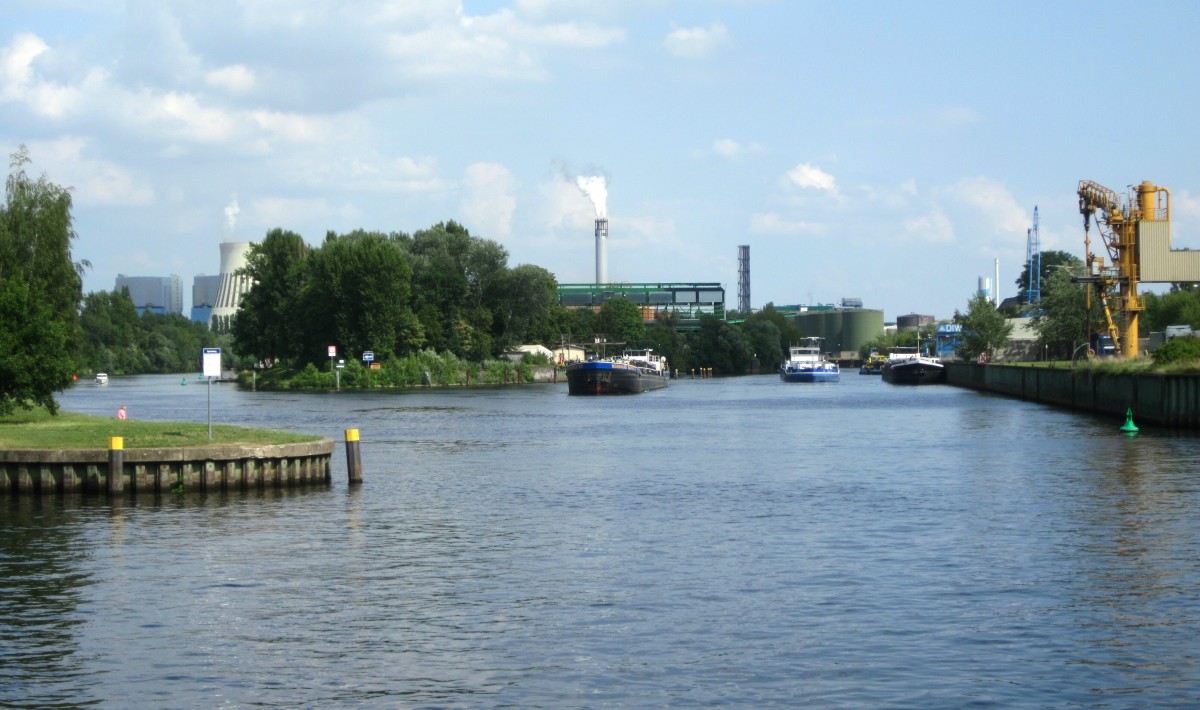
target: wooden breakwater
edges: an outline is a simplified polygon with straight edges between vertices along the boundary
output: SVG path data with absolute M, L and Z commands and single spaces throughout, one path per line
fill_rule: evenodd
M 334 445 L 332 439 L 325 438 L 311 442 L 256 446 L 217 445 L 171 448 L 123 449 L 117 457 L 111 449 L 17 450 L 0 451 L 0 495 L 121 492 L 126 493 L 164 493 L 174 491 L 212 491 L 328 484 L 331 477 L 330 463 Z M 116 482 L 111 477 L 114 460 L 119 462 Z
M 1200 375 L 1185 374 L 1129 373 L 1114 374 L 1089 369 L 1053 368 L 951 362 L 946 364 L 947 382 L 953 385 L 1010 396 L 1041 403 L 1124 419 L 1127 410 L 1132 410 L 1135 422 L 1175 428 L 1200 428 Z

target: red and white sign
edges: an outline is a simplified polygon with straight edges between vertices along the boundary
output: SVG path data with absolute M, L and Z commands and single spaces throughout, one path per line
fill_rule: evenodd
M 336 353 L 337 349 L 333 344 L 328 347 L 328 357 L 332 358 L 336 357 Z

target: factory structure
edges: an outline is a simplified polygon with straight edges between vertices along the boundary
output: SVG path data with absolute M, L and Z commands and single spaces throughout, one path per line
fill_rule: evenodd
M 117 274 L 114 292 L 118 293 L 126 288 L 139 315 L 143 315 L 147 311 L 162 315 L 183 313 L 182 296 L 182 282 L 180 276 L 172 275 L 164 277 L 146 276 L 131 276 Z
M 222 242 L 220 246 L 220 271 L 218 275 L 196 275 L 193 281 L 190 320 L 216 327 L 220 324 L 227 325 L 230 318 L 237 312 L 241 299 L 251 286 L 250 278 L 236 272 L 245 265 L 252 242 Z M 117 274 L 114 293 L 127 288 L 140 316 L 146 312 L 183 315 L 182 282 L 180 276 L 129 276 Z

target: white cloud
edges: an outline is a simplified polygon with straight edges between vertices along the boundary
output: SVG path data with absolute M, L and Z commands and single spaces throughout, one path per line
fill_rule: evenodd
M 802 188 L 821 190 L 836 195 L 838 191 L 836 179 L 816 166 L 806 163 L 802 163 L 786 173 L 786 177 L 791 183 Z
M 241 64 L 224 67 L 210 71 L 205 74 L 205 80 L 209 85 L 221 88 L 237 93 L 247 93 L 256 87 L 256 78 L 254 72 Z
M 904 220 L 902 224 L 902 234 L 910 240 L 943 244 L 955 242 L 955 233 L 953 224 L 940 208 L 935 206 L 925 214 Z
M 69 136 L 46 142 L 34 142 L 29 145 L 31 155 L 36 157 L 37 165 L 45 165 L 45 170 L 55 182 L 73 188 L 73 202 L 80 205 L 141 206 L 152 204 L 155 198 L 154 189 L 144 181 L 140 180 L 127 168 L 109 161 L 92 157 L 89 153 L 89 139 L 77 136 Z
M 983 215 L 991 233 L 1005 236 L 1019 234 L 1023 238 L 1032 223 L 1032 205 L 1027 209 L 1019 203 L 1003 185 L 993 180 L 982 177 L 962 179 L 951 186 L 938 190 L 938 193 L 977 210 Z
M 819 234 L 825 229 L 820 224 L 798 220 L 788 220 L 775 213 L 757 213 L 752 215 L 749 227 L 749 231 L 754 234 L 789 236 L 795 236 Z
M 9 46 L 0 53 L 0 101 L 22 103 L 28 106 L 34 113 L 51 118 L 60 118 L 79 103 L 80 93 L 76 88 L 43 80 L 34 70 L 34 64 L 37 59 L 50 51 L 49 46 L 38 36 L 26 33 L 17 35 Z
M 731 161 L 740 159 L 751 154 L 761 152 L 762 148 L 758 143 L 743 144 L 731 139 L 718 139 L 713 142 L 711 149 L 712 153 L 720 157 Z
M 546 227 L 555 231 L 565 229 L 573 234 L 577 232 L 591 235 L 595 217 L 595 208 L 571 178 L 561 176 L 551 181 L 540 185 L 538 189 L 542 197 L 541 220 Z
M 512 219 L 517 204 L 513 193 L 518 183 L 503 165 L 492 163 L 475 163 L 467 167 L 463 183 L 464 195 L 460 205 L 464 220 L 471 226 L 473 232 L 480 232 L 486 238 L 495 239 L 511 235 Z
M 667 50 L 675 56 L 688 59 L 704 57 L 711 54 L 722 46 L 729 44 L 730 40 L 727 28 L 721 22 L 715 22 L 706 27 L 673 28 L 667 35 L 663 42 Z

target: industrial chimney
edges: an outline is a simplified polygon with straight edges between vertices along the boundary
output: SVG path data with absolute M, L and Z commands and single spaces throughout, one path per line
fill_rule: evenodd
M 608 219 L 603 217 L 598 217 L 595 221 L 595 252 L 596 284 L 602 284 L 607 283 L 607 257 L 606 246 L 608 230 Z

